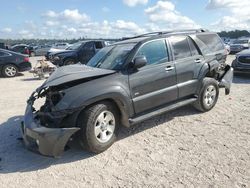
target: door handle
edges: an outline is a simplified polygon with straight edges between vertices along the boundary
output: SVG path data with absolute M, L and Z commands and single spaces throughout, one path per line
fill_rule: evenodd
M 175 68 L 172 66 L 168 66 L 165 68 L 165 72 L 166 70 L 167 72 L 173 70 Z
M 201 59 L 197 59 L 196 58 L 195 63 L 201 63 Z

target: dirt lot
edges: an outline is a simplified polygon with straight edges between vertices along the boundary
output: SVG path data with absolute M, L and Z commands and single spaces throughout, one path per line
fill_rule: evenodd
M 250 76 L 235 76 L 230 96 L 225 96 L 222 89 L 217 106 L 212 111 L 203 114 L 196 111 L 191 107 L 186 107 L 149 120 L 129 129 L 122 128 L 118 141 L 107 151 L 98 155 L 93 155 L 75 146 L 65 152 L 62 158 L 58 159 L 48 158 L 26 150 L 18 139 L 20 135 L 20 124 L 24 112 L 26 100 L 33 90 L 40 85 L 43 81 L 33 79 L 29 72 L 12 79 L 0 78 L 0 181 L 1 187 L 114 187 L 239 187 L 250 187 Z M 227 62 L 232 62 L 233 56 L 229 56 Z

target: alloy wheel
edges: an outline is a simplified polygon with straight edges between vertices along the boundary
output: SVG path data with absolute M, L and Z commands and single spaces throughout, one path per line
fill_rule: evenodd
M 112 137 L 114 133 L 115 129 L 115 118 L 112 112 L 108 111 L 104 111 L 100 113 L 100 114 L 97 118 L 95 124 L 95 135 L 97 140 L 101 143 L 105 143 L 109 141 Z

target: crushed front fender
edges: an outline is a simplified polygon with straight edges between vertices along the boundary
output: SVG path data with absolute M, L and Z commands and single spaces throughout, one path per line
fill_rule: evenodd
M 232 82 L 233 78 L 233 73 L 234 71 L 232 67 L 228 65 L 227 65 L 224 70 L 225 70 L 225 71 L 222 77 L 220 78 L 219 83 L 219 87 L 221 88 L 225 88 L 225 93 L 227 96 L 230 92 Z
M 24 142 L 27 148 L 33 150 L 37 151 L 43 155 L 48 156 L 56 157 L 60 157 L 62 154 L 64 150 L 65 146 L 74 133 L 81 129 L 77 127 L 67 128 L 50 128 L 44 127 L 40 125 L 39 121 L 34 118 L 33 108 L 31 104 L 28 103 L 25 114 L 24 119 L 23 123 L 22 121 L 21 129 Z

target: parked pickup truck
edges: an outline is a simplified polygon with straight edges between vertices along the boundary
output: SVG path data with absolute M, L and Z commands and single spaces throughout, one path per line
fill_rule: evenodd
M 198 111 L 207 112 L 215 106 L 219 96 L 219 88 L 225 88 L 225 94 L 229 94 L 233 76 L 233 69 L 225 63 L 227 52 L 222 41 L 216 33 L 199 30 L 182 30 L 184 31 L 160 32 L 146 34 L 115 43 L 102 49 L 85 65 L 74 65 L 58 68 L 45 83 L 35 90 L 28 100 L 24 120 L 21 127 L 25 144 L 28 148 L 32 148 L 47 156 L 60 156 L 69 140 L 77 139 L 83 147 L 94 153 L 99 153 L 109 148 L 114 142 L 120 126 L 129 127 L 152 117 L 183 106 L 192 104 Z M 45 102 L 40 109 L 35 109 L 33 105 L 38 98 L 46 98 Z
M 106 46 L 106 45 L 105 41 L 99 40 L 101 41 L 94 40 L 96 41 L 90 40 L 88 41 L 80 41 L 72 45 L 65 50 L 62 50 L 58 52 L 52 53 L 51 52 L 48 56 L 48 58 L 54 65 L 58 66 L 62 66 L 75 64 L 79 62 L 83 64 L 85 64 L 101 49 Z

